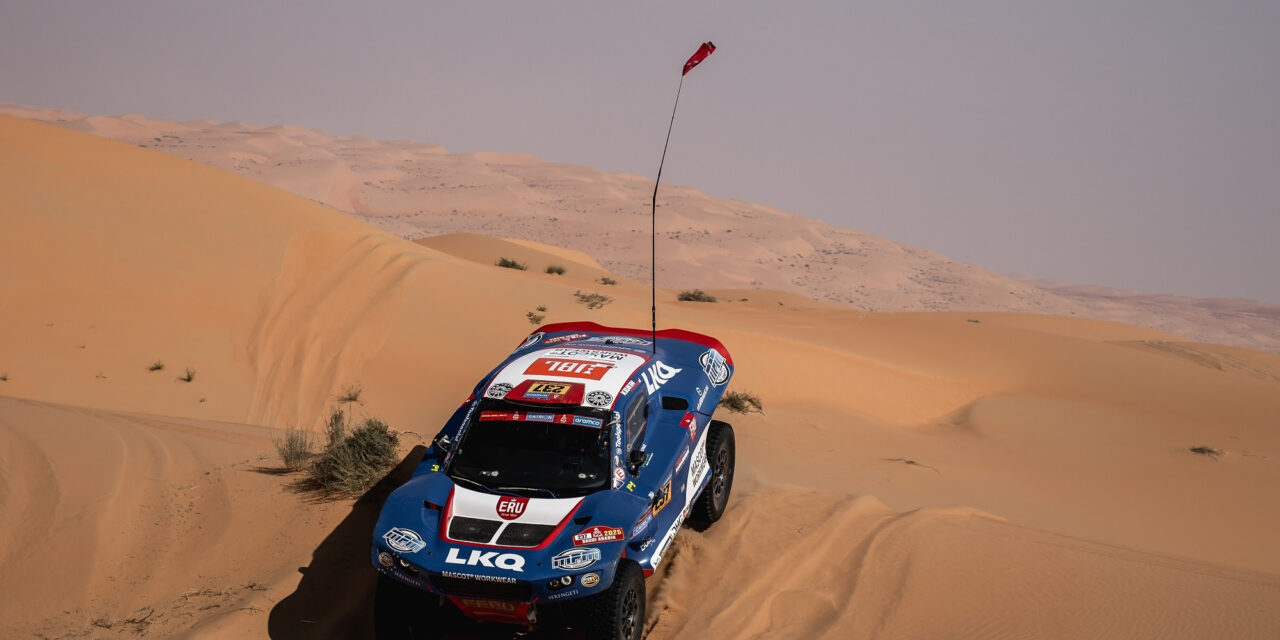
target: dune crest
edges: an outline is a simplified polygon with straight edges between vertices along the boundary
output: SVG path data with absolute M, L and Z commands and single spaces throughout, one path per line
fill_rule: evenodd
M 439 145 L 338 136 L 291 126 L 258 127 L 241 123 L 169 122 L 136 117 L 85 116 L 71 112 L 0 104 L 0 113 L 41 120 L 160 151 L 243 175 L 326 205 L 406 239 L 461 232 L 537 241 L 588 254 L 617 276 L 648 280 L 650 177 L 605 173 L 589 167 L 546 162 L 525 154 L 493 153 L 450 154 Z M 1178 334 L 1184 338 L 1280 352 L 1280 306 L 1245 300 L 1207 300 L 1017 280 L 916 247 L 757 204 L 709 196 L 687 186 L 665 185 L 659 195 L 659 284 L 676 288 L 775 289 L 870 311 L 964 310 L 1029 312 L 1120 321 Z

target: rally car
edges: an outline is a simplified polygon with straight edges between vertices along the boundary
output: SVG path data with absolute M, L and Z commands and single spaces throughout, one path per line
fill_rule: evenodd
M 454 606 L 471 619 L 534 626 L 549 619 L 583 631 L 589 639 L 632 640 L 640 639 L 646 610 L 644 580 L 660 566 L 683 522 L 703 529 L 719 519 L 726 509 L 734 477 L 735 443 L 731 425 L 710 419 L 735 369 L 730 354 L 716 338 L 675 328 L 656 332 L 606 327 L 589 322 L 546 325 L 528 336 L 516 350 L 481 381 L 435 437 L 410 479 L 389 495 L 373 532 L 372 564 L 380 572 L 375 614 L 379 637 L 417 637 L 429 635 L 443 607 Z

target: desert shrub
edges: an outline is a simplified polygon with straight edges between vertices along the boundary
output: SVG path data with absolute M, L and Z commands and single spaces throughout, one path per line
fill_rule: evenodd
M 564 266 L 554 265 L 548 265 L 545 269 L 545 273 L 550 274 L 558 275 L 562 275 L 566 272 Z
M 579 302 L 585 304 L 588 309 L 597 309 L 612 301 L 611 297 L 596 293 L 586 293 L 579 291 L 575 291 L 575 296 Z
M 541 324 L 545 317 L 544 315 L 535 313 L 531 311 L 526 313 L 526 317 L 532 325 L 537 325 Z
M 618 283 L 615 279 L 608 277 L 602 277 L 597 281 L 603 285 L 615 285 Z
M 1215 458 L 1221 455 L 1223 451 L 1207 446 L 1194 446 L 1189 448 L 1189 451 L 1193 453 L 1210 457 Z
M 0 373 L 0 382 L 7 382 L 9 378 L 7 372 L 3 372 L 5 373 Z
M 194 379 L 196 371 L 193 368 L 187 367 L 183 376 L 180 376 L 178 379 L 185 382 L 192 382 Z
M 312 434 L 305 430 L 289 427 L 281 438 L 273 438 L 273 443 L 285 468 L 291 471 L 301 470 L 314 455 L 312 451 Z
M 333 409 L 325 425 L 326 445 L 326 449 L 331 449 L 345 437 L 347 420 L 344 412 L 340 409 Z
M 158 360 L 149 365 L 148 371 L 162 371 L 165 366 L 162 360 Z
M 678 301 L 712 302 L 711 303 L 717 302 L 717 299 L 713 296 L 706 293 L 700 289 L 693 290 L 686 290 L 678 294 Z
M 536 311 L 541 312 L 546 312 L 548 308 L 544 305 L 540 305 L 536 307 Z
M 398 460 L 399 437 L 383 421 L 370 417 L 364 423 L 330 446 L 313 461 L 308 469 L 310 479 L 323 492 L 331 495 L 352 496 L 361 494 L 378 481 Z
M 718 406 L 722 406 L 732 413 L 739 413 L 744 414 L 752 412 L 763 413 L 763 408 L 760 399 L 754 394 L 747 392 L 728 391 L 722 397 Z
M 527 266 L 515 260 L 509 259 L 505 257 L 501 257 L 495 264 L 500 267 L 522 270 L 527 270 Z

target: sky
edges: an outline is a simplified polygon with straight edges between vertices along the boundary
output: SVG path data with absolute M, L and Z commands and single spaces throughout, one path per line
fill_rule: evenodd
M 453 152 L 503 151 L 653 177 L 683 63 L 702 41 L 713 40 L 719 50 L 686 78 L 662 180 L 718 196 L 754 201 L 921 247 L 1001 272 L 1058 281 L 1206 297 L 1243 297 L 1280 302 L 1280 2 L 1217 0 L 878 2 L 649 1 L 431 2 L 138 1 L 88 2 L 2 0 L 0 15 L 0 101 L 110 115 L 133 113 L 166 120 L 210 119 L 311 127 L 337 134 L 441 143 Z

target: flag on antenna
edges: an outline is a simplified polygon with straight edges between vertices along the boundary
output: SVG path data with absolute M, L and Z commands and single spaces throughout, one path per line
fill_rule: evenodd
M 709 41 L 702 44 L 698 49 L 688 60 L 684 65 L 682 75 L 686 74 L 704 60 L 715 51 L 716 47 L 712 42 Z

